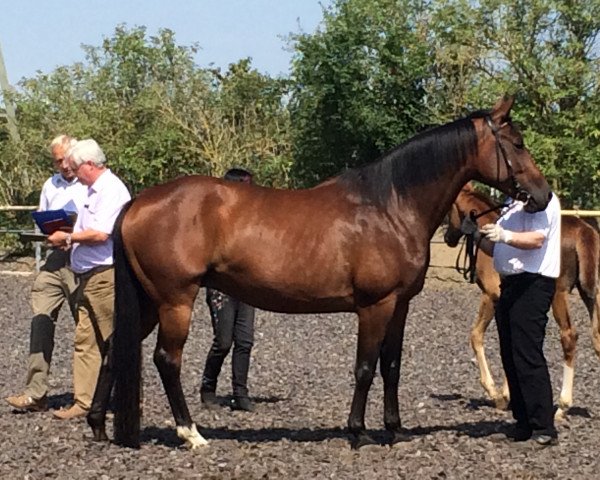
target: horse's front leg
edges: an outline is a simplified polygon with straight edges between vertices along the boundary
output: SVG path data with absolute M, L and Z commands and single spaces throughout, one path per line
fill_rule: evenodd
M 177 434 L 190 448 L 194 449 L 208 444 L 197 429 L 191 418 L 183 392 L 180 377 L 183 348 L 188 334 L 191 315 L 191 307 L 163 307 L 159 310 L 160 324 L 156 349 L 154 355 L 154 361 L 160 375 L 176 423 Z
M 359 309 L 359 327 L 357 353 L 355 369 L 355 388 L 348 423 L 349 432 L 353 437 L 351 444 L 352 448 L 357 449 L 365 445 L 375 443 L 373 439 L 366 433 L 364 420 L 367 397 L 373 378 L 382 343 L 390 320 L 393 314 L 396 299 L 388 297 L 383 301 L 375 305 Z
M 401 364 L 402 348 L 406 321 L 406 317 L 408 312 L 409 302 L 398 300 L 393 317 L 389 325 L 382 345 L 380 357 L 380 369 L 384 384 L 384 424 L 387 430 L 393 433 L 392 444 L 408 440 L 408 436 L 401 431 L 401 422 L 399 413 L 398 396 L 398 392 Z

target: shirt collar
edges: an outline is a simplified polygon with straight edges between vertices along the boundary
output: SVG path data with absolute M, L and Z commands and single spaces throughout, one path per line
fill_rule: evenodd
M 69 181 L 64 178 L 61 173 L 57 173 L 54 177 L 55 179 L 55 183 L 57 187 L 66 186 L 70 186 L 80 182 L 79 181 L 76 176 L 73 180 Z

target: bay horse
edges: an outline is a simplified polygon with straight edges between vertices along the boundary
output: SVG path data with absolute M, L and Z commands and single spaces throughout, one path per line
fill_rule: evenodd
M 123 446 L 140 447 L 140 343 L 158 323 L 159 327 L 154 358 L 176 422 L 177 434 L 192 448 L 207 444 L 190 417 L 180 381 L 182 350 L 187 338 L 194 301 L 201 286 L 217 289 L 261 309 L 287 313 L 356 312 L 359 318 L 354 391 L 348 423 L 352 448 L 374 442 L 365 431 L 364 417 L 368 393 L 379 361 L 384 393 L 384 423 L 394 442 L 405 440 L 398 409 L 398 389 L 405 322 L 411 298 L 422 290 L 430 258 L 430 241 L 463 184 L 474 178 L 510 194 L 525 197 L 528 211 L 544 210 L 552 191 L 524 145 L 522 135 L 509 119 L 513 99 L 505 96 L 490 111 L 481 111 L 415 136 L 364 167 L 349 170 L 310 189 L 282 190 L 200 176 L 186 176 L 144 190 L 122 211 L 113 231 L 115 267 L 115 326 L 109 359 L 103 366 L 88 421 L 97 440 L 105 439 L 105 409 L 115 375 L 115 442 Z
M 559 327 L 564 360 L 562 386 L 556 414 L 556 419 L 562 419 L 573 403 L 574 368 L 577 333 L 568 308 L 568 295 L 576 287 L 589 315 L 592 328 L 592 341 L 596 353 L 600 358 L 600 326 L 599 322 L 600 292 L 598 285 L 600 261 L 600 238 L 597 230 L 579 218 L 571 216 L 561 216 L 561 272 L 556 281 L 556 289 L 552 304 L 553 316 Z M 475 264 L 476 282 L 482 292 L 477 317 L 470 332 L 470 343 L 475 353 L 480 372 L 480 382 L 489 397 L 499 409 L 507 408 L 509 400 L 508 387 L 505 376 L 502 389 L 498 391 L 489 369 L 484 348 L 484 334 L 494 316 L 496 304 L 500 295 L 500 279 L 493 265 L 493 258 L 480 249 L 477 253 Z M 461 189 L 450 210 L 447 229 L 444 236 L 445 243 L 451 247 L 456 247 L 463 234 L 460 228 L 464 218 L 474 213 L 479 227 L 489 223 L 495 223 L 499 216 L 495 203 L 490 197 L 476 190 L 469 182 Z

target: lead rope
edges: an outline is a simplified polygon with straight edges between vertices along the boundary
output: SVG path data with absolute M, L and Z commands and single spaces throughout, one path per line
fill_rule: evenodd
M 465 233 L 455 264 L 455 268 L 463 277 L 467 281 L 472 284 L 476 282 L 477 278 L 476 271 L 476 261 L 479 249 L 480 239 L 476 243 L 474 237 L 475 230 L 471 233 Z M 501 204 L 490 208 L 480 213 L 476 213 L 475 209 L 469 212 L 469 219 L 476 226 L 477 225 L 476 220 L 486 214 L 503 208 L 511 205 Z M 464 251 L 464 255 L 461 267 L 461 255 L 463 255 L 463 249 Z
M 479 242 L 474 242 L 474 234 L 465 234 L 455 263 L 455 268 L 462 276 L 467 281 L 472 284 L 476 282 L 476 259 L 479 248 Z M 474 211 L 471 211 L 469 215 L 472 221 L 475 222 L 476 218 Z M 461 266 L 461 256 L 463 257 Z

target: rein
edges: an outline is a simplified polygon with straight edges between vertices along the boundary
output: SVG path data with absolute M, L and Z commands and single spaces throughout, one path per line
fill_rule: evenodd
M 461 226 L 461 230 L 464 234 L 464 239 L 461 245 L 455 264 L 455 269 L 462 275 L 465 280 L 472 284 L 476 282 L 476 260 L 479 249 L 480 239 L 475 240 L 475 234 L 477 231 L 477 219 L 488 213 L 499 210 L 505 207 L 505 204 L 500 204 L 478 213 L 474 210 L 470 211 L 468 217 L 465 217 Z M 461 267 L 461 256 L 464 251 L 464 255 Z M 465 224 L 469 227 L 464 229 Z

